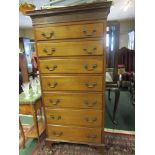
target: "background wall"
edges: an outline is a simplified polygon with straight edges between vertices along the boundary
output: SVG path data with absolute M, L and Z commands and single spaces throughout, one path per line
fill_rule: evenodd
M 134 19 L 132 20 L 128 20 L 120 21 L 120 35 L 119 48 L 124 47 L 128 47 L 128 33 L 133 30 L 135 30 L 135 20 Z
M 19 37 L 29 38 L 30 39 L 34 40 L 34 33 L 32 28 L 20 28 L 19 31 Z

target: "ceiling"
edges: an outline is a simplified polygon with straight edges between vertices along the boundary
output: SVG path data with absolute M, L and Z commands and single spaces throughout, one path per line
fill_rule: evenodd
M 110 14 L 108 16 L 108 21 L 117 20 L 121 20 L 134 19 L 135 17 L 135 0 L 112 0 L 113 2 L 113 4 L 110 10 Z M 25 16 L 21 13 L 19 11 L 19 27 L 22 28 L 28 28 L 32 27 L 32 22 L 29 16 Z M 95 1 L 93 0 L 61 0 L 57 0 L 57 1 L 58 2 L 52 5 L 55 6 L 61 6 L 70 5 L 79 4 L 84 1 L 87 2 Z M 42 6 L 49 3 L 50 0 L 24 0 L 24 2 L 31 3 L 33 3 L 36 7 L 38 10 Z M 55 1 L 56 1 L 56 0 L 52 0 Z

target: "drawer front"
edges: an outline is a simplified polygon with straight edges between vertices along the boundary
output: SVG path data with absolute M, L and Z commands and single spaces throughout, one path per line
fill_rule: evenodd
M 58 26 L 60 25 L 47 27 L 39 28 L 35 28 L 35 36 L 36 40 L 50 40 L 57 39 L 78 38 L 98 37 L 103 37 L 103 35 L 105 28 L 105 23 L 92 23 L 88 24 L 72 25 Z
M 75 90 L 92 91 L 102 91 L 103 87 L 103 76 L 92 76 L 92 74 L 90 79 L 90 76 L 43 76 L 41 77 L 42 85 L 42 89 L 45 90 Z
M 40 72 L 43 73 L 102 73 L 103 71 L 103 58 L 101 57 L 95 57 L 91 58 L 89 57 L 85 57 L 87 58 L 83 58 L 65 59 L 51 59 L 41 60 L 39 61 L 40 67 Z
M 86 41 L 82 40 L 83 41 L 69 42 L 55 42 L 41 43 L 37 43 L 37 48 L 39 58 L 40 57 L 59 56 L 74 56 L 91 55 L 103 55 L 103 40 Z
M 33 112 L 33 110 L 32 105 L 24 104 L 20 104 L 19 107 L 19 114 L 32 114 Z
M 62 125 L 60 124 L 67 125 L 73 125 L 91 127 L 102 127 L 103 122 L 102 121 L 102 111 L 100 110 L 89 110 L 91 109 L 83 110 L 77 110 L 59 109 L 53 109 L 47 108 L 45 109 L 46 115 L 46 119 L 48 124 L 57 124 Z
M 99 128 L 88 128 L 78 127 L 74 127 L 60 126 L 48 125 L 47 128 L 48 138 L 50 138 L 54 140 L 60 140 L 78 142 L 96 143 L 100 144 L 101 142 L 101 129 Z
M 75 94 L 71 93 L 43 93 L 44 98 L 43 96 L 44 105 L 45 107 L 56 108 L 80 108 L 87 109 L 85 108 L 98 109 L 102 109 L 103 105 L 103 94 L 91 93 L 78 93 Z

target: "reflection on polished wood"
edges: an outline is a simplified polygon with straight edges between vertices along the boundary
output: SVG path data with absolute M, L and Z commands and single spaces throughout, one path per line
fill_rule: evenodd
M 86 57 L 84 58 L 79 58 L 81 59 L 75 58 L 70 59 L 62 58 L 48 59 L 40 60 L 40 72 L 43 73 L 103 73 L 103 58 L 101 57 Z M 68 63 L 69 62 L 71 63 Z
M 93 37 L 102 37 L 103 35 L 103 27 L 105 27 L 105 23 L 103 26 L 103 23 L 96 23 L 86 24 L 72 25 L 72 23 L 70 23 L 70 24 L 62 26 L 54 26 L 43 28 L 37 28 L 35 29 L 36 37 L 37 40 L 45 40 L 62 39 L 66 39 L 70 38 L 71 39 Z
M 59 41 L 45 42 L 47 43 L 41 42 L 37 43 L 38 56 L 41 57 L 58 56 L 82 56 L 87 55 L 85 56 L 94 55 L 102 55 L 104 54 L 103 49 L 104 47 L 103 40 L 97 39 L 88 39 L 86 40 L 80 40 L 72 41 L 74 40 L 66 41 Z
M 103 105 L 103 101 L 102 99 L 104 94 L 100 93 L 67 93 L 47 92 L 42 95 L 44 96 L 43 98 L 44 102 L 43 103 L 45 107 L 58 108 L 67 108 L 78 109 L 76 108 L 83 109 L 89 109 L 87 108 L 94 109 L 102 109 Z
M 48 125 L 47 129 L 48 133 L 48 137 L 54 140 L 60 141 L 64 140 L 65 142 L 65 140 L 75 142 L 81 142 L 96 143 L 98 143 L 96 144 L 101 143 L 101 128 L 92 128 L 76 127 L 60 126 Z
M 101 76 L 91 76 L 91 78 L 88 76 L 42 76 L 41 78 L 43 89 L 44 90 L 51 90 L 55 91 L 55 90 L 59 91 L 64 90 L 72 90 L 95 91 L 102 91 L 103 85 L 103 77 Z
M 102 127 L 102 110 L 96 110 L 88 109 L 84 110 L 80 109 L 73 110 L 69 110 L 69 112 L 68 113 L 68 109 L 54 109 L 46 108 L 45 110 L 47 122 L 49 124 L 56 124 L 73 125 L 81 126 L 92 127 Z

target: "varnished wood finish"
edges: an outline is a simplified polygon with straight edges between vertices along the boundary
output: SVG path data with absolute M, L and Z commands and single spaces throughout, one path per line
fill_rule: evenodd
M 102 98 L 104 94 L 100 93 L 58 93 L 48 92 L 43 94 L 44 98 L 43 96 L 44 103 L 43 101 L 45 107 L 56 108 L 62 108 L 83 109 L 102 109 L 103 107 Z
M 31 104 L 32 103 L 20 103 L 19 108 L 19 114 L 33 114 L 35 110 L 37 110 L 41 108 L 42 107 L 42 103 L 41 99 L 38 99 L 36 102 Z
M 87 55 L 85 56 L 92 55 L 103 55 L 103 45 L 104 47 L 103 40 L 81 40 L 71 41 L 67 41 L 59 42 L 61 41 L 53 42 L 55 41 L 49 42 L 45 42 L 47 43 L 41 42 L 37 43 L 38 55 L 40 57 L 58 56 L 82 56 Z
M 101 143 L 101 128 L 88 128 L 80 127 L 76 127 L 70 126 L 72 127 L 66 126 L 60 126 L 48 125 L 47 129 L 48 137 L 55 140 L 64 140 L 77 142 L 81 142 L 96 143 Z
M 19 107 L 19 113 L 22 114 L 32 114 L 33 112 L 33 105 L 23 104 L 22 103 Z
M 88 127 L 102 127 L 102 111 L 100 110 L 80 110 L 70 110 L 68 113 L 68 109 L 53 109 L 47 108 L 45 109 L 47 122 L 49 124 L 57 124 L 62 125 L 60 124 L 67 125 L 85 126 Z
M 74 58 L 70 59 L 62 58 L 58 58 L 52 59 L 54 58 L 41 60 L 39 61 L 40 67 L 40 72 L 43 73 L 103 73 L 103 61 L 102 57 L 87 57 L 83 58 L 79 57 L 81 58 Z M 69 62 L 71 63 L 68 63 Z
M 25 136 L 24 132 L 20 119 L 19 120 L 19 128 L 22 139 L 22 146 L 24 150 L 25 147 Z
M 33 117 L 33 120 L 34 126 L 32 130 L 28 132 L 27 131 L 26 137 L 31 138 L 38 138 L 38 142 L 40 142 L 40 136 L 43 132 L 45 129 L 44 124 L 43 126 L 43 122 L 42 119 L 40 123 L 39 124 L 37 117 L 37 111 L 41 109 L 42 107 L 42 105 L 41 98 L 39 99 L 35 102 L 31 104 L 32 103 L 20 103 L 19 106 L 19 114 L 30 115 L 34 116 Z
M 41 77 L 42 83 L 42 89 L 45 90 L 55 90 L 59 91 L 64 90 L 75 90 L 92 91 L 102 91 L 103 85 L 103 77 L 101 76 L 91 76 L 91 78 L 88 76 L 43 76 Z
M 32 11 L 27 14 L 31 16 L 34 28 L 37 51 L 37 55 L 39 59 L 39 67 L 42 90 L 47 130 L 47 140 L 54 141 L 73 142 L 85 144 L 92 144 L 99 145 L 103 144 L 104 129 L 105 85 L 105 55 L 106 25 L 107 16 L 110 10 L 111 2 L 103 2 L 99 3 L 87 4 L 84 5 L 67 7 L 55 9 L 39 10 Z
M 45 131 L 45 127 L 44 124 L 43 124 L 41 119 L 39 120 L 38 121 L 38 128 L 37 132 L 35 127 L 31 128 L 28 132 L 25 133 L 25 136 L 29 138 L 38 138 L 38 134 L 39 136 Z
M 99 37 L 103 37 L 103 34 L 105 27 L 106 26 L 102 23 L 97 23 L 83 24 L 71 25 L 73 23 L 70 23 L 70 25 L 59 26 L 60 25 L 55 26 L 39 28 L 35 28 L 36 39 L 39 40 L 46 40 L 63 39 L 69 39 L 82 38 Z
M 36 136 L 38 138 L 38 142 L 40 142 L 39 132 L 39 128 L 37 120 L 37 109 L 34 109 L 33 114 L 32 112 L 34 125 L 35 126 Z

